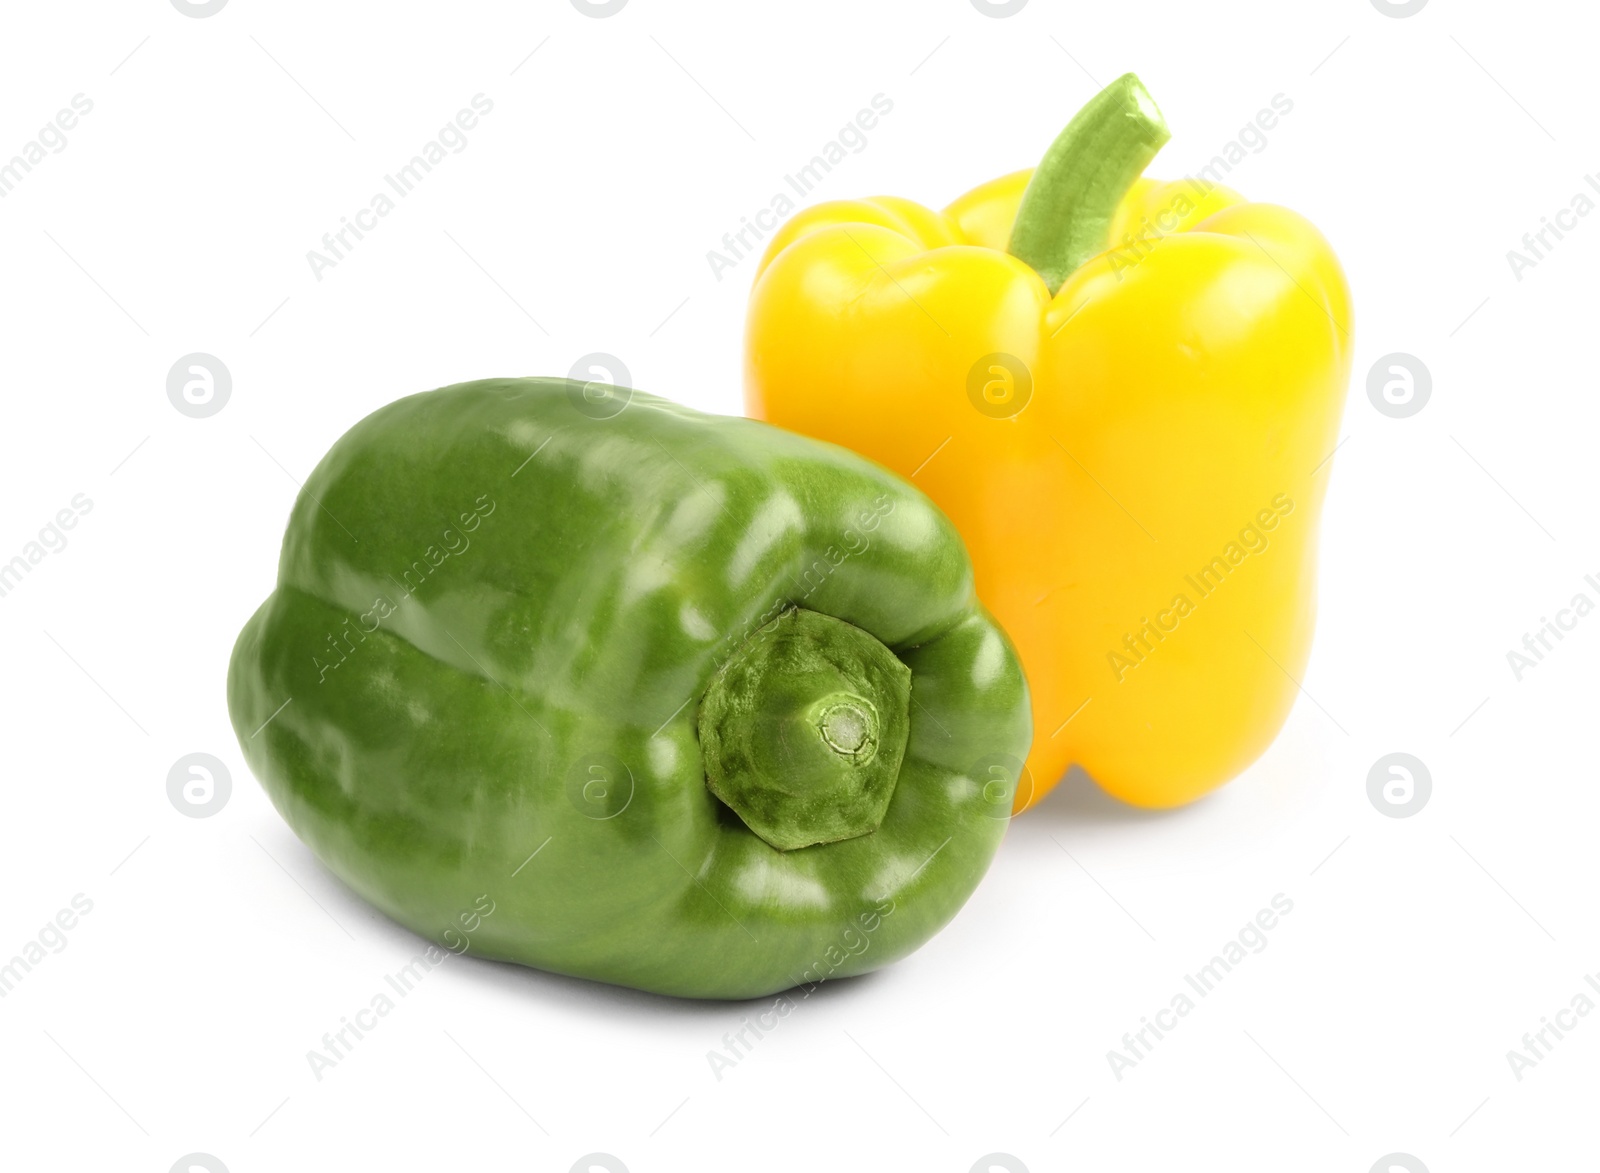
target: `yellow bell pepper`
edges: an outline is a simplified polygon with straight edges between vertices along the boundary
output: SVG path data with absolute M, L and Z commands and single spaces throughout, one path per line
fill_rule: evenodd
M 1012 635 L 1031 683 L 1035 739 L 1017 788 L 1018 811 L 1038 801 L 1076 763 L 1112 795 L 1147 808 L 1186 804 L 1235 776 L 1267 748 L 1289 713 L 1310 653 L 1315 616 L 1316 533 L 1353 352 L 1348 290 L 1337 260 L 1316 228 L 1295 213 L 1196 179 L 1160 183 L 1140 176 L 1168 135 L 1154 101 L 1130 73 L 1089 102 L 1035 168 L 976 187 L 940 212 L 894 197 L 824 203 L 797 214 L 770 240 L 753 287 L 746 337 L 746 397 L 750 415 L 857 450 L 909 478 L 944 508 L 969 544 L 979 595 Z

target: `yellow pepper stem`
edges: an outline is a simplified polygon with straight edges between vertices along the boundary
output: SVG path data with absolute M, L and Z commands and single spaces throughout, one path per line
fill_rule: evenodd
M 1053 296 L 1071 273 L 1106 247 L 1111 219 L 1124 196 L 1171 135 L 1150 93 L 1133 73 L 1126 73 L 1097 94 L 1077 114 L 1046 151 L 1022 196 L 1006 251 L 1037 270 Z

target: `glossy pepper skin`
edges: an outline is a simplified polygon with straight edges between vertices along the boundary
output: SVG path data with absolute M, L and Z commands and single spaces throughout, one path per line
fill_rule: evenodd
M 651 396 L 562 380 L 500 378 L 406 397 L 366 417 L 337 442 L 305 483 L 284 536 L 277 587 L 239 635 L 228 675 L 229 712 L 248 761 L 286 821 L 336 875 L 391 917 L 450 948 L 651 991 L 704 998 L 745 998 L 875 969 L 917 948 L 957 912 L 981 878 L 1004 832 L 1030 731 L 1025 683 L 1012 647 L 975 598 L 970 563 L 951 523 L 913 487 L 850 452 L 749 420 L 705 415 Z M 719 784 L 774 836 L 810 846 L 774 847 L 708 789 L 705 735 L 717 741 Z
M 1147 808 L 1186 804 L 1235 776 L 1268 747 L 1290 710 L 1311 649 L 1315 609 L 1316 533 L 1352 357 L 1347 284 L 1326 241 L 1303 217 L 1198 179 L 1167 183 L 1136 177 L 1166 136 L 1155 108 L 1130 74 L 1097 99 L 1148 102 L 1142 139 L 1129 130 L 1132 102 L 1070 126 L 1040 167 L 984 183 L 939 212 L 893 197 L 819 204 L 796 215 L 770 241 L 752 290 L 746 337 L 746 405 L 751 416 L 847 446 L 914 480 L 956 522 L 974 560 L 979 594 L 1015 641 L 1030 679 L 1035 735 L 1017 808 L 1036 802 L 1076 763 L 1114 796 Z M 1058 291 L 1016 254 L 1019 236 L 1049 237 L 1075 204 L 1103 211 L 1074 226 L 1093 248 L 1064 264 Z M 1103 150 L 1120 134 L 1124 169 L 1069 157 L 1075 142 Z M 1024 234 L 1018 207 L 1042 187 Z

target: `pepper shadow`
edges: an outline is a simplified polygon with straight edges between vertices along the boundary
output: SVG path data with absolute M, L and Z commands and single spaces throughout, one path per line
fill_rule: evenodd
M 730 1016 L 768 1010 L 779 998 L 787 997 L 796 1007 L 833 1002 L 848 1004 L 855 999 L 873 997 L 872 990 L 888 980 L 888 970 L 829 980 L 808 988 L 803 986 L 744 999 L 715 999 L 693 998 L 637 990 L 593 980 L 548 972 L 515 963 L 467 955 L 456 959 L 463 964 L 459 976 L 496 992 L 519 998 L 536 999 L 542 1007 L 555 1007 L 581 1013 L 591 1013 L 610 1022 L 631 1018 L 656 1023 L 664 1019 L 713 1023 L 725 1028 Z M 422 937 L 415 937 L 419 948 L 427 946 Z

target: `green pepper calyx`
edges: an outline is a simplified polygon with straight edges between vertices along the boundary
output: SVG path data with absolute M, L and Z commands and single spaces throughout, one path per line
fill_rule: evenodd
M 1049 147 L 1034 172 L 1019 204 L 1006 251 L 1036 269 L 1053 296 L 1071 273 L 1107 247 L 1111 222 L 1123 197 L 1171 136 L 1159 109 L 1137 76 L 1129 72 L 1104 88 L 1083 107 Z
M 700 704 L 698 726 L 707 787 L 759 837 L 781 851 L 858 837 L 878 829 L 893 793 L 909 736 L 911 671 L 881 642 L 851 623 L 795 607 L 760 629 L 717 673 Z

